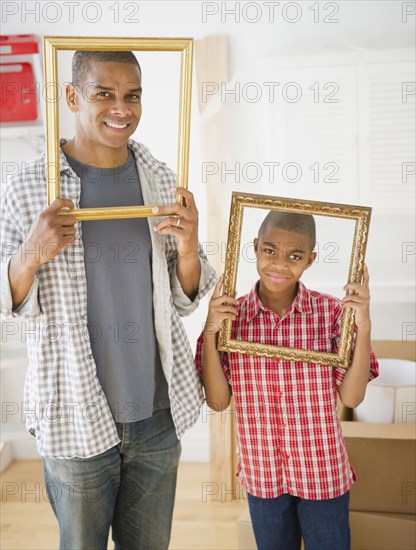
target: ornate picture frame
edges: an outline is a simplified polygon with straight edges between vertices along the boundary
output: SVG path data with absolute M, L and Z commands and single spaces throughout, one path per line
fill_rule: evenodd
M 255 208 L 267 210 L 274 210 L 304 214 L 308 214 L 355 220 L 354 234 L 349 266 L 348 283 L 361 282 L 362 278 L 371 212 L 370 207 L 294 199 L 282 197 L 233 192 L 232 197 L 224 273 L 223 294 L 231 296 L 235 295 L 243 219 L 245 208 Z M 323 352 L 270 345 L 232 339 L 232 320 L 227 319 L 223 322 L 219 331 L 218 342 L 218 349 L 224 351 L 317 364 L 346 368 L 349 366 L 353 340 L 354 324 L 354 311 L 350 308 L 346 308 L 343 315 L 338 348 L 338 353 Z
M 50 36 L 44 36 L 43 40 L 44 56 L 44 68 L 46 111 L 46 140 L 47 184 L 48 206 L 60 196 L 59 145 L 59 110 L 58 103 L 59 93 L 57 52 L 61 50 L 120 51 L 177 51 L 181 53 L 178 138 L 177 173 L 177 187 L 188 188 L 188 182 L 192 78 L 193 38 L 144 38 L 102 37 Z M 96 220 L 130 218 L 158 216 L 151 211 L 156 205 L 89 208 L 60 211 L 62 215 L 69 214 L 73 215 L 79 220 Z M 177 202 L 182 198 L 178 197 Z

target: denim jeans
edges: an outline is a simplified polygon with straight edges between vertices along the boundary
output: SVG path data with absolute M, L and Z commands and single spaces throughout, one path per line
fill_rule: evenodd
M 60 535 L 60 550 L 107 550 L 110 525 L 116 550 L 162 550 L 168 548 L 170 537 L 178 467 L 181 450 L 181 444 L 177 437 L 169 409 L 154 411 L 153 417 L 137 422 L 116 425 L 121 442 L 116 446 L 99 455 L 89 458 L 75 458 L 69 459 L 43 458 L 45 480 L 48 497 L 59 523 Z
M 249 494 L 248 499 L 251 517 L 258 550 L 300 550 L 302 536 L 305 544 L 305 550 L 350 550 L 349 510 L 349 491 L 343 495 L 334 499 L 322 500 L 308 500 L 286 494 L 271 499 L 259 498 Z

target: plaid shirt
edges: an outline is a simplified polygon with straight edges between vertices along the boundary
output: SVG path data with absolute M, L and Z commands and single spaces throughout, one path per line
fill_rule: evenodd
M 24 392 L 26 426 L 36 437 L 38 450 L 41 455 L 61 458 L 86 457 L 97 455 L 118 444 L 119 440 L 114 420 L 97 376 L 87 328 L 87 290 L 81 222 L 76 223 L 76 241 L 72 246 L 65 249 L 54 259 L 38 269 L 32 286 L 24 302 L 13 312 L 8 272 L 10 259 L 26 237 L 32 225 L 46 204 L 45 154 L 41 154 L 10 179 L 3 190 L 2 205 L 2 269 L 1 314 L 6 318 L 19 315 L 25 318 L 23 328 L 28 346 L 29 363 Z M 178 437 L 193 425 L 199 416 L 203 395 L 201 384 L 195 370 L 192 352 L 180 316 L 189 315 L 198 306 L 199 300 L 215 283 L 215 273 L 208 263 L 200 245 L 198 251 L 201 264 L 201 275 L 197 297 L 192 302 L 184 293 L 176 273 L 177 250 L 175 237 L 154 233 L 153 228 L 160 218 L 149 217 L 148 221 L 152 243 L 152 260 L 154 323 L 163 370 L 168 382 L 171 410 Z M 165 165 L 153 158 L 146 147 L 131 140 L 128 144 L 135 156 L 145 204 L 172 203 L 171 188 L 176 186 L 175 174 Z M 60 158 L 61 196 L 72 199 L 76 208 L 79 208 L 80 181 L 61 150 Z
M 249 493 L 260 498 L 273 498 L 286 493 L 303 498 L 316 500 L 334 498 L 345 493 L 357 477 L 349 463 L 337 413 L 337 388 L 342 382 L 346 369 L 220 351 L 221 364 L 234 396 L 236 414 L 239 461 L 238 476 Z M 256 285 L 248 295 L 238 298 L 238 318 L 232 324 L 232 338 L 260 343 L 336 353 L 342 314 L 340 303 L 336 298 L 309 290 L 299 281 L 298 293 L 289 311 L 280 320 L 277 314 L 264 306 L 259 299 Z M 201 374 L 203 334 L 198 339 L 196 361 L 197 369 Z M 378 364 L 372 352 L 370 380 L 378 375 Z

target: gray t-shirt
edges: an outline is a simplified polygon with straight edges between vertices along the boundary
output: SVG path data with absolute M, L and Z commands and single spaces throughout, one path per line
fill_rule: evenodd
M 152 272 L 151 264 L 152 254 L 151 240 L 146 217 L 133 219 L 81 221 L 88 294 L 88 328 L 93 354 L 97 367 L 97 374 L 116 422 L 133 422 L 150 417 L 155 409 L 169 408 L 168 386 L 162 369 L 154 327 Z M 68 161 L 81 180 L 80 208 L 95 207 L 144 205 L 134 154 L 129 150 L 128 161 L 118 168 L 99 168 L 81 163 L 66 154 Z

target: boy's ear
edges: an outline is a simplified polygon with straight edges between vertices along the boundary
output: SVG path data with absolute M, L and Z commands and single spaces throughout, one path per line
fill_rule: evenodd
M 315 260 L 317 256 L 317 254 L 316 252 L 312 252 L 308 260 L 308 262 L 305 269 L 307 269 L 312 265 Z
M 77 92 L 75 88 L 72 83 L 68 83 L 66 86 L 66 98 L 67 104 L 71 112 L 76 113 L 78 110 L 78 101 Z
M 258 249 L 258 238 L 255 238 L 253 242 L 254 246 L 254 250 L 256 255 L 257 255 Z

